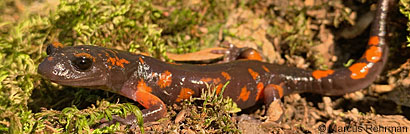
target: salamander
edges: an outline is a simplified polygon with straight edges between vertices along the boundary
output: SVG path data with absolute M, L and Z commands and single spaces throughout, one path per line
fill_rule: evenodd
M 199 97 L 202 89 L 207 88 L 207 85 L 215 85 L 216 92 L 220 93 L 223 85 L 229 81 L 229 83 L 224 90 L 223 96 L 232 98 L 239 108 L 245 109 L 263 101 L 268 107 L 270 103 L 292 93 L 310 92 L 325 95 L 341 95 L 359 90 L 371 84 L 381 72 L 387 60 L 388 52 L 388 47 L 386 39 L 386 23 L 389 0 L 380 0 L 374 22 L 371 27 L 369 40 L 365 51 L 362 57 L 349 67 L 335 69 L 310 71 L 292 67 L 262 62 L 258 60 L 237 60 L 225 63 L 200 65 L 190 64 L 180 64 L 168 63 L 148 56 L 96 46 L 86 45 L 65 47 L 59 43 L 53 43 L 47 47 L 48 57 L 38 66 L 38 73 L 47 79 L 59 84 L 69 86 L 101 89 L 116 93 L 131 99 L 141 104 L 146 109 L 142 110 L 144 121 L 154 121 L 165 116 L 167 111 L 166 105 L 180 102 L 191 97 Z

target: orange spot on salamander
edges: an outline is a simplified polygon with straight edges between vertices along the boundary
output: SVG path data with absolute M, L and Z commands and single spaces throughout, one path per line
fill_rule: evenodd
M 111 62 L 112 65 L 115 65 L 116 61 L 115 58 L 113 58 L 109 57 L 107 60 L 107 62 Z
M 272 84 L 266 85 L 268 86 L 272 86 L 277 92 L 278 90 L 279 97 L 282 98 L 284 94 L 283 93 L 283 87 L 281 87 L 285 84 L 281 83 L 280 85 Z
M 58 48 L 63 48 L 64 46 L 59 42 L 52 42 L 53 47 Z
M 119 66 L 123 68 L 124 68 L 124 63 L 127 64 L 131 63 L 127 60 L 125 59 L 120 59 L 117 57 L 114 58 L 110 57 L 107 59 L 107 62 L 111 62 L 111 64 L 115 66 Z
M 136 101 L 142 105 L 144 107 L 148 109 L 149 108 L 160 103 L 162 103 L 162 105 L 165 105 L 158 97 L 150 93 L 143 90 L 137 90 L 135 93 L 136 97 Z
M 249 52 L 248 51 L 247 58 L 247 59 L 252 60 L 262 61 L 262 57 L 259 52 L 258 52 L 254 50 L 253 50 Z
M 152 92 L 152 88 L 148 86 L 147 85 L 144 81 L 145 80 L 140 80 L 137 85 L 137 88 L 139 91 L 142 90 L 146 92 L 151 93 Z
M 146 108 L 148 108 L 159 103 L 163 103 L 159 98 L 152 94 L 151 95 L 152 89 L 152 88 L 148 86 L 147 85 L 144 81 L 144 80 L 140 79 L 142 80 L 138 81 L 137 87 L 137 91 L 135 93 L 136 97 L 135 97 L 137 102 L 138 102 L 143 106 Z
M 157 83 L 161 88 L 167 87 L 171 85 L 172 81 L 172 73 L 171 73 L 167 70 L 165 70 L 159 77 L 159 79 Z
M 249 53 L 249 57 L 247 57 L 251 60 L 255 60 L 262 61 L 262 56 L 260 55 L 261 54 L 256 51 L 254 49 L 253 51 Z
M 87 53 L 83 52 L 82 53 L 78 53 L 73 56 L 78 57 L 85 57 L 93 60 L 94 63 L 95 61 L 95 57 L 94 57 L 91 55 Z
M 353 64 L 353 65 L 349 67 L 349 70 L 353 73 L 349 76 L 353 79 L 358 79 L 365 78 L 369 70 L 369 68 L 368 68 L 366 63 L 357 63 Z
M 213 84 L 217 84 L 220 83 L 221 79 L 220 78 L 216 78 L 204 77 L 206 78 L 201 78 L 200 81 L 207 83 L 213 82 Z
M 213 79 L 213 81 L 214 84 L 220 83 L 221 79 L 220 81 L 220 78 L 217 78 Z
M 208 83 L 212 81 L 212 78 L 208 78 L 210 77 L 206 78 L 202 78 L 199 80 L 207 83 Z
M 143 59 L 140 57 L 139 60 L 141 63 L 142 64 L 144 64 L 145 63 Z
M 48 57 L 47 60 L 49 61 L 51 61 L 55 58 L 53 57 Z
M 326 76 L 330 75 L 334 73 L 334 70 L 316 70 L 312 72 L 312 76 L 316 79 L 321 79 L 319 78 L 328 77 Z
M 259 77 L 259 73 L 256 72 L 250 68 L 248 70 L 249 74 L 250 73 L 254 80 L 255 80 Z
M 257 94 L 255 100 L 256 101 L 258 101 L 263 95 L 264 84 L 261 82 L 260 81 L 257 85 Z
M 195 93 L 192 89 L 188 88 L 181 88 L 180 94 L 179 95 L 177 99 L 176 98 L 176 102 L 180 102 L 185 99 L 187 99 Z
M 262 65 L 262 67 L 266 72 L 270 72 L 270 71 L 266 66 Z
M 226 80 L 230 80 L 231 78 L 231 76 L 226 72 L 221 72 L 221 74 L 224 78 L 225 77 Z
M 382 51 L 380 47 L 375 46 L 371 46 L 370 48 L 366 50 L 365 54 L 366 58 L 367 61 L 372 62 L 374 63 L 379 61 L 380 60 L 382 55 Z
M 241 99 L 243 101 L 247 101 L 249 99 L 250 91 L 247 90 L 246 86 L 244 86 L 241 90 L 239 97 L 238 95 L 237 101 L 239 101 Z
M 371 36 L 369 40 L 368 45 L 378 45 L 379 43 L 379 37 L 377 36 Z
M 216 86 L 216 94 L 219 94 L 221 92 L 223 85 L 224 84 L 220 83 Z

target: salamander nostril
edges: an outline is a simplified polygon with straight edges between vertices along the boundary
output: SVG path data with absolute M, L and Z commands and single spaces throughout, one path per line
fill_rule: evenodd
M 47 61 L 43 61 L 43 62 L 39 64 L 37 72 L 42 76 L 48 77 L 46 76 L 48 71 L 49 65 L 45 62 Z
M 52 44 L 51 44 L 47 46 L 46 51 L 47 55 L 51 55 L 54 51 L 54 48 Z

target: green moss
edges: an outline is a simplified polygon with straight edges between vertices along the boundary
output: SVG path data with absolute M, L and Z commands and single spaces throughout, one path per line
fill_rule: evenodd
M 410 0 L 400 0 L 400 12 L 408 18 L 409 21 L 410 19 Z M 408 35 L 407 38 L 407 47 L 410 47 L 410 35 Z M 410 22 L 408 22 L 407 25 L 407 31 L 410 31 Z
M 224 86 L 219 94 L 216 94 L 216 86 L 210 85 L 207 89 L 203 90 L 200 98 L 190 98 L 189 100 L 185 100 L 182 104 L 182 108 L 176 109 L 178 111 L 182 109 L 187 111 L 185 118 L 182 122 L 174 125 L 170 125 L 172 130 L 174 129 L 180 131 L 180 129 L 190 129 L 195 132 L 218 133 L 239 133 L 240 131 L 235 123 L 232 119 L 232 114 L 242 111 L 237 106 L 232 100 L 231 98 L 223 98 L 222 94 L 229 82 L 224 85 Z M 172 132 L 169 130 L 157 130 L 160 132 L 167 133 Z M 174 114 L 170 116 L 175 116 Z
M 325 42 L 318 37 L 324 29 L 319 28 L 322 26 L 331 27 L 339 27 L 340 23 L 344 21 L 351 21 L 349 17 L 352 11 L 342 5 L 340 0 L 336 0 L 331 2 L 318 1 L 310 5 L 306 4 L 299 5 L 298 1 L 280 2 L 275 2 L 273 7 L 269 9 L 271 13 L 266 15 L 268 19 L 273 24 L 267 31 L 270 36 L 281 40 L 282 48 L 286 48 L 284 54 L 287 54 L 291 56 L 296 55 L 301 56 L 306 56 L 306 59 L 314 61 L 314 66 L 322 69 L 326 68 L 323 64 L 324 62 L 323 57 L 319 53 L 314 50 L 314 46 L 316 46 L 324 43 Z
M 66 45 L 78 45 L 82 44 L 91 45 L 96 45 L 110 47 L 118 46 L 122 49 L 128 49 L 132 51 L 140 50 L 138 51 L 153 53 L 156 57 L 165 52 L 164 41 L 160 38 L 162 30 L 155 24 L 153 22 L 158 20 L 161 16 L 161 11 L 153 7 L 149 1 L 143 1 L 135 2 L 131 0 L 122 0 L 102 1 L 98 0 L 90 1 L 67 1 L 63 0 L 58 7 L 55 15 L 49 18 L 53 28 L 53 33 L 52 37 Z
M 112 120 L 111 115 L 120 115 L 124 117 L 129 114 L 135 114 L 140 119 L 139 125 L 142 126 L 142 118 L 141 113 L 134 113 L 140 111 L 137 107 L 133 105 L 128 103 L 120 104 L 111 104 L 106 101 L 97 101 L 96 106 L 93 105 L 89 108 L 81 110 L 75 107 L 67 107 L 60 111 L 52 110 L 44 110 L 41 112 L 34 114 L 34 115 L 37 120 L 37 131 L 41 131 L 64 132 L 74 132 L 99 133 L 120 132 L 124 132 L 129 130 L 121 128 L 119 123 L 118 123 L 105 127 L 94 129 L 102 119 L 107 119 Z M 141 131 L 144 131 L 141 126 Z

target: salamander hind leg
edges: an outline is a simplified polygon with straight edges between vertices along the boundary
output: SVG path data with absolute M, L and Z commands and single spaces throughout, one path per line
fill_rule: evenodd
M 225 63 L 233 61 L 240 59 L 255 60 L 262 61 L 263 59 L 260 53 L 256 50 L 252 48 L 245 47 L 241 48 L 236 47 L 235 45 L 226 41 L 221 44 L 222 47 L 226 48 L 226 50 L 215 50 L 211 51 L 212 53 L 221 54 L 225 54 L 224 59 L 219 63 Z
M 281 103 L 281 98 L 283 95 L 283 85 L 281 84 L 277 85 L 273 84 L 268 84 L 264 89 L 264 102 L 267 108 L 266 113 L 267 120 L 265 121 L 279 121 L 282 117 L 284 112 L 284 108 L 282 102 Z

